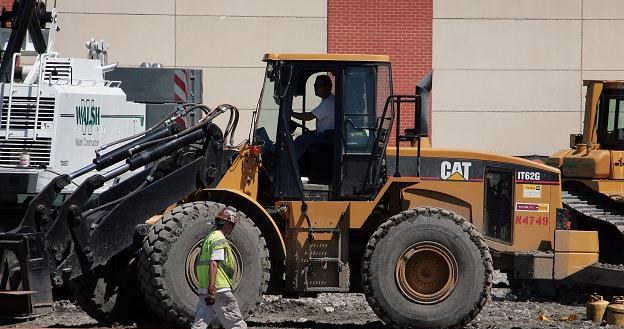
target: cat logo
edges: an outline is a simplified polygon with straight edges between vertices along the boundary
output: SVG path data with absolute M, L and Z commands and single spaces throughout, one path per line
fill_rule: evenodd
M 448 161 L 443 161 L 441 164 L 441 178 L 444 180 L 467 181 L 469 180 L 470 168 L 472 164 L 471 162 L 454 162 L 452 163 Z

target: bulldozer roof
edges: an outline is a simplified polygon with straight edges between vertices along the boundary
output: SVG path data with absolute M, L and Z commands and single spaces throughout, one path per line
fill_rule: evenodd
M 601 83 L 608 87 L 609 88 L 624 88 L 624 80 L 583 80 L 583 85 L 586 86 L 593 83 Z
M 296 61 L 355 61 L 378 62 L 390 62 L 389 56 L 385 55 L 348 54 L 294 54 L 272 53 L 268 53 L 263 56 L 263 61 L 273 61 L 277 60 Z

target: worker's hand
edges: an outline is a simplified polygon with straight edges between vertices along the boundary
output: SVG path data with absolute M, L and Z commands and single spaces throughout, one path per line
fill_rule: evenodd
M 208 305 L 212 305 L 215 303 L 216 299 L 216 287 L 212 285 L 208 287 L 208 291 L 204 299 L 205 303 Z
M 204 298 L 206 305 L 210 306 L 215 304 L 216 300 L 216 295 L 214 294 L 208 293 Z

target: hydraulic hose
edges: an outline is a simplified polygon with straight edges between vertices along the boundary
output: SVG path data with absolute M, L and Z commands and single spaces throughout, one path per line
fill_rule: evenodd
M 160 126 L 164 123 L 169 123 L 189 114 L 195 109 L 199 108 L 206 114 L 210 113 L 210 109 L 206 106 L 202 104 L 184 104 L 176 107 L 176 109 L 159 121 L 152 127 L 142 132 L 136 134 L 110 143 L 103 146 L 96 150 L 96 154 L 105 149 L 117 144 L 121 143 L 146 135 Z M 191 109 L 180 111 L 180 106 L 183 109 L 189 105 Z
M 108 167 L 118 162 L 131 156 L 137 152 L 143 150 L 148 146 L 147 142 L 160 139 L 171 136 L 173 132 L 177 132 L 176 125 L 169 127 L 163 127 L 118 148 L 103 155 L 97 157 L 92 161 L 98 171 Z

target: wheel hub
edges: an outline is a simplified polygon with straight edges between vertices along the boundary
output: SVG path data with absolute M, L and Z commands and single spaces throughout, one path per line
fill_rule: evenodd
M 456 284 L 457 279 L 458 267 L 454 257 L 445 247 L 435 242 L 429 241 L 417 243 L 405 249 L 402 253 L 397 262 L 396 269 L 396 279 L 398 287 L 405 297 L 417 303 L 426 304 L 432 304 L 437 303 L 445 299 L 453 290 Z

